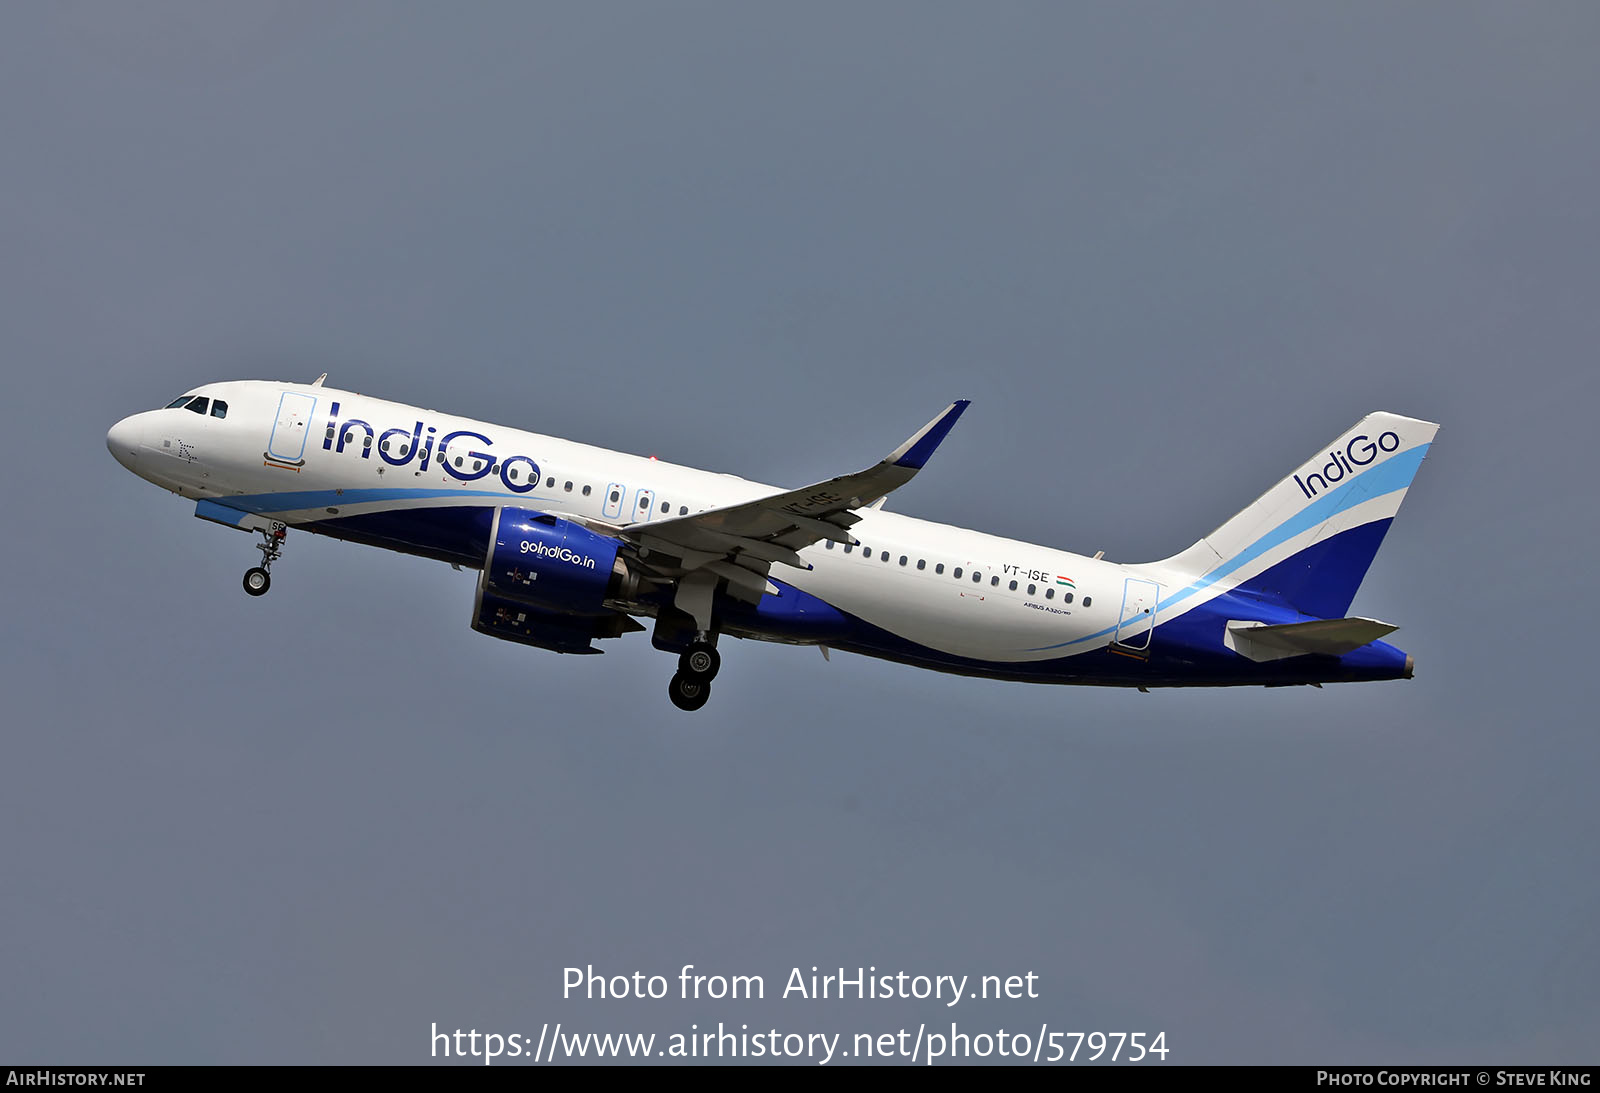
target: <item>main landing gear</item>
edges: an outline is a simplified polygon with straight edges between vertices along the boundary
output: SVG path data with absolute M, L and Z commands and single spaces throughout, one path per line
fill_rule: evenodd
M 262 552 L 262 564 L 247 571 L 243 578 L 243 589 L 251 596 L 262 596 L 270 589 L 270 569 L 272 564 L 281 557 L 287 532 L 286 525 L 280 522 L 274 522 L 271 529 L 256 529 L 263 537 L 263 542 L 256 547 Z
M 669 698 L 678 709 L 693 712 L 703 707 L 709 699 L 712 681 L 720 668 L 720 657 L 714 645 L 714 636 L 702 635 L 689 645 L 680 657 L 678 670 L 669 683 Z

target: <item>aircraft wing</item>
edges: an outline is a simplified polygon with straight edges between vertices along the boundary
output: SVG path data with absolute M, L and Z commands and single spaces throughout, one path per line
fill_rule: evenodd
M 959 399 L 873 467 L 798 489 L 687 516 L 624 526 L 616 534 L 637 548 L 640 561 L 663 576 L 679 576 L 702 569 L 727 580 L 730 594 L 754 603 L 768 590 L 767 575 L 773 562 L 809 569 L 796 551 L 824 540 L 854 544 L 848 529 L 861 518 L 852 510 L 868 507 L 915 477 L 970 403 Z

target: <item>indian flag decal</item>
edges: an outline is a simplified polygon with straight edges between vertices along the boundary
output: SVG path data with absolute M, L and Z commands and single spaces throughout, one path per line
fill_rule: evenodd
M 1058 575 L 1056 579 L 1057 584 L 1060 585 L 1075 589 L 1075 584 L 1072 579 Z

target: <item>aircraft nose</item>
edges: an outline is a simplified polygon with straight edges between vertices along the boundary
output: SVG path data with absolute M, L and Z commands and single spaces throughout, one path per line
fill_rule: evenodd
M 123 419 L 112 426 L 107 435 L 107 446 L 112 455 L 126 468 L 132 469 L 139 454 L 143 439 L 143 424 L 138 414 Z

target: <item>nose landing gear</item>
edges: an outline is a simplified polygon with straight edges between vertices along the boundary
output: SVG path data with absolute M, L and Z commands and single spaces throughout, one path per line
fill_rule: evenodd
M 262 564 L 247 571 L 243 578 L 243 589 L 251 596 L 262 596 L 270 589 L 270 569 L 272 564 L 281 557 L 287 532 L 286 525 L 281 522 L 273 522 L 271 529 L 256 529 L 263 537 L 263 542 L 256 547 L 262 553 Z

